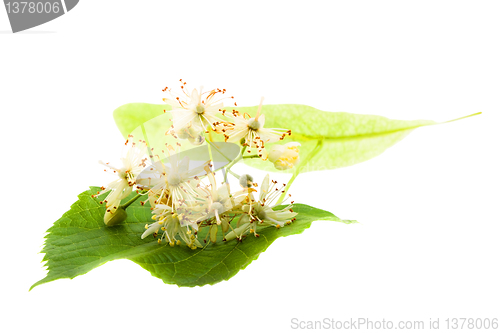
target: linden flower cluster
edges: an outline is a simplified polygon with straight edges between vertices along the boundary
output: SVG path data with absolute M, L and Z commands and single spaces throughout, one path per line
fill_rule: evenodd
M 203 134 L 212 131 L 219 134 L 223 134 L 225 142 L 234 142 L 248 148 L 250 154 L 252 148 L 256 148 L 260 158 L 266 161 L 268 154 L 265 148 L 266 144 L 283 140 L 287 135 L 291 135 L 291 130 L 275 128 L 265 128 L 265 115 L 261 114 L 263 100 L 262 98 L 256 116 L 252 117 L 246 113 L 241 113 L 233 107 L 230 111 L 223 108 L 223 99 L 233 99 L 233 96 L 222 97 L 226 94 L 226 89 L 215 89 L 205 92 L 194 89 L 190 93 L 185 89 L 186 82 L 181 82 L 182 94 L 175 94 L 167 86 L 163 91 L 168 93 L 170 97 L 162 99 L 168 104 L 172 106 L 173 124 L 168 133 L 177 138 L 184 139 L 189 138 L 192 144 L 203 144 Z
M 192 249 L 202 247 L 204 243 L 236 239 L 241 240 L 250 234 L 258 237 L 261 230 L 268 227 L 280 228 L 293 222 L 297 213 L 293 211 L 293 202 L 284 204 L 290 197 L 286 185 L 270 180 L 268 174 L 258 185 L 249 174 L 239 175 L 230 169 L 233 165 L 245 158 L 259 158 L 270 161 L 279 171 L 297 166 L 299 159 L 299 143 L 290 142 L 283 145 L 275 144 L 267 151 L 266 146 L 284 139 L 286 135 L 292 135 L 290 130 L 265 127 L 265 115 L 261 113 L 263 99 L 254 117 L 236 110 L 236 102 L 229 112 L 222 106 L 225 98 L 226 89 L 216 89 L 205 92 L 195 89 L 190 92 L 185 89 L 186 83 L 181 81 L 182 94 L 178 95 L 165 88 L 169 96 L 163 100 L 172 106 L 172 126 L 164 131 L 166 136 L 175 141 L 174 145 L 166 144 L 165 158 L 159 158 L 143 139 L 136 142 L 131 134 L 126 143 L 121 166 L 112 166 L 108 163 L 100 162 L 118 178 L 103 188 L 93 197 L 98 197 L 107 194 L 101 203 L 106 205 L 104 221 L 107 225 L 113 225 L 124 221 L 127 217 L 126 208 L 140 197 L 146 198 L 140 204 L 150 203 L 153 223 L 147 223 L 141 238 L 154 237 L 160 244 L 166 242 L 172 246 L 185 244 Z M 213 161 L 209 159 L 201 163 L 181 149 L 182 143 L 216 149 L 217 141 L 212 138 L 218 135 L 228 145 L 239 145 L 240 151 L 234 159 L 230 159 L 216 170 Z M 238 182 L 231 190 L 228 175 L 235 177 Z M 126 203 L 120 203 L 134 191 L 138 194 Z M 190 152 L 198 152 L 200 148 L 192 148 Z M 217 182 L 218 174 L 223 180 Z

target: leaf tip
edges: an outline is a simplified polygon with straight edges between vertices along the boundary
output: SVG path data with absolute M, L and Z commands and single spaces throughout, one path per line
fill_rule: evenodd
M 28 292 L 30 292 L 32 289 L 40 284 L 41 280 L 35 283 L 29 288 Z

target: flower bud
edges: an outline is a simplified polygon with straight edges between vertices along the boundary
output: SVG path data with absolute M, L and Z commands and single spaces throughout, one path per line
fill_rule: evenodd
M 228 218 L 225 218 L 221 220 L 222 231 L 223 233 L 227 233 L 229 229 L 230 225 L 229 224 Z
M 212 243 L 216 243 L 217 239 L 218 226 L 215 224 L 214 224 L 210 226 L 210 231 L 209 229 L 210 236 L 210 240 Z
M 205 139 L 202 131 L 201 134 L 196 128 L 192 126 L 187 126 L 189 127 L 184 127 L 179 129 L 175 129 L 175 133 L 179 139 L 183 140 L 188 139 L 191 144 L 196 145 L 200 145 L 204 143 Z
M 179 139 L 184 140 L 190 138 L 189 129 L 185 127 L 178 130 L 175 130 L 175 133 Z
M 196 135 L 188 138 L 190 143 L 193 145 L 200 145 L 204 143 L 205 142 L 205 138 L 202 134 L 198 134 Z
M 240 185 L 244 188 L 249 188 L 253 186 L 253 178 L 251 175 L 247 174 L 242 174 L 244 175 L 240 176 L 239 181 Z
M 107 226 L 113 226 L 118 224 L 126 220 L 127 216 L 126 210 L 120 207 L 113 212 L 107 210 L 104 216 L 104 221 Z

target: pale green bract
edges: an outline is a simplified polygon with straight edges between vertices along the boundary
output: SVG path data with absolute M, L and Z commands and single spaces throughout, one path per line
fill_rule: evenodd
M 349 166 L 368 160 L 382 153 L 388 148 L 402 139 L 413 130 L 419 127 L 436 124 L 433 120 L 415 120 L 411 121 L 393 120 L 380 116 L 355 114 L 340 112 L 327 112 L 303 105 L 263 105 L 262 112 L 266 117 L 266 127 L 273 128 L 292 128 L 292 136 L 286 138 L 284 142 L 294 141 L 301 143 L 300 150 L 301 161 L 300 166 L 300 173 L 326 170 Z M 248 165 L 259 169 L 271 171 L 275 170 L 272 164 L 257 159 L 245 160 Z M 251 115 L 255 114 L 257 107 L 242 107 L 237 110 Z M 295 168 L 286 171 L 294 172 Z
M 45 265 L 48 269 L 47 276 L 34 284 L 31 288 L 41 284 L 63 278 L 72 278 L 85 273 L 109 261 L 119 259 L 129 259 L 147 270 L 154 276 L 161 279 L 166 283 L 190 287 L 216 283 L 230 278 L 257 258 L 277 238 L 301 233 L 310 226 L 313 221 L 323 220 L 342 222 L 348 224 L 356 221 L 342 220 L 329 212 L 301 204 L 294 204 L 294 211 L 298 212 L 297 219 L 290 225 L 280 229 L 266 228 L 260 232 L 260 237 L 249 236 L 241 242 L 234 240 L 222 243 L 221 236 L 216 244 L 208 243 L 202 248 L 194 251 L 186 246 L 171 247 L 167 244 L 160 244 L 153 238 L 141 239 L 145 224 L 152 222 L 149 204 L 143 206 L 137 201 L 127 208 L 127 219 L 120 225 L 108 227 L 102 222 L 105 209 L 98 199 L 90 197 L 100 189 L 95 187 L 80 194 L 79 199 L 48 231 L 43 249 Z M 200 240 L 205 237 L 201 233 Z
M 291 129 L 293 134 L 277 144 L 295 141 L 301 143 L 300 150 L 301 162 L 299 167 L 283 171 L 298 173 L 326 170 L 349 166 L 368 160 L 379 155 L 406 136 L 415 129 L 424 126 L 438 124 L 431 120 L 393 120 L 382 116 L 355 114 L 343 112 L 329 112 L 321 111 L 309 106 L 290 104 L 282 105 L 262 105 L 262 113 L 266 118 L 265 127 Z M 115 122 L 125 138 L 132 132 L 140 133 L 139 129 L 141 125 L 146 124 L 152 129 L 147 132 L 153 132 L 154 128 L 162 126 L 171 126 L 163 112 L 170 110 L 170 106 L 162 104 L 132 103 L 121 106 L 114 111 Z M 243 160 L 247 165 L 263 170 L 277 172 L 272 163 L 255 158 Z M 258 107 L 233 107 L 239 111 L 254 116 Z M 268 150 L 273 145 L 265 145 Z M 226 110 L 233 110 L 229 106 Z
M 138 127 L 148 121 L 164 113 L 164 111 L 168 111 L 172 108 L 168 105 L 164 104 L 159 105 L 155 104 L 141 103 L 128 103 L 116 109 L 113 114 L 116 125 L 124 137 L 125 138 Z

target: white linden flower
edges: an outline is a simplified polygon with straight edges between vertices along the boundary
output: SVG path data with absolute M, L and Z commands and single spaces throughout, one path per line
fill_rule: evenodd
M 210 224 L 210 238 L 211 242 L 215 243 L 218 230 L 218 225 L 221 225 L 222 232 L 225 233 L 230 229 L 230 216 L 224 213 L 230 213 L 230 211 L 239 207 L 247 191 L 240 191 L 231 194 L 229 185 L 227 182 L 218 188 L 214 174 L 208 167 L 204 167 L 207 173 L 207 177 L 210 181 L 210 185 L 205 187 L 200 187 L 199 191 L 201 195 L 200 198 L 206 202 L 206 208 L 202 210 L 203 214 L 197 221 L 201 223 L 215 219 L 215 223 Z
M 118 167 L 99 161 L 102 164 L 106 167 L 105 171 L 114 173 L 118 178 L 110 183 L 105 187 L 101 187 L 102 191 L 92 197 L 96 197 L 106 193 L 108 194 L 104 201 L 106 204 L 106 209 L 107 213 L 114 213 L 119 206 L 121 201 L 131 194 L 136 183 L 137 177 L 146 166 L 147 156 L 147 147 L 146 143 L 140 140 L 138 144 L 127 141 L 125 144 L 127 148 L 125 156 L 121 158 L 122 166 Z
M 300 143 L 294 142 L 290 142 L 283 145 L 274 145 L 270 150 L 268 156 L 269 161 L 273 163 L 276 168 L 280 170 L 284 170 L 292 168 L 299 162 L 299 149 Z
M 208 162 L 194 168 L 190 168 L 189 164 L 190 162 L 189 157 L 185 156 L 181 161 L 178 153 L 169 157 L 170 167 L 161 162 L 157 162 L 153 167 L 160 173 L 160 177 L 156 180 L 152 180 L 153 184 L 151 192 L 157 194 L 157 199 L 155 203 L 163 203 L 177 208 L 184 204 L 191 205 L 199 195 L 197 191 L 200 181 L 197 175 L 203 172 L 204 168 Z
M 162 230 L 163 232 L 157 243 L 161 243 L 165 238 L 171 246 L 180 245 L 182 239 L 191 249 L 195 249 L 199 247 L 202 247 L 193 232 L 193 230 L 197 230 L 196 223 L 186 222 L 186 219 L 182 215 L 175 212 L 170 206 L 159 203 L 153 211 L 153 219 L 158 221 L 150 225 L 146 224 L 146 230 L 141 237 L 143 239 L 152 234 L 155 236 Z M 177 239 L 178 236 L 181 239 Z
M 273 188 L 278 182 L 272 181 L 270 187 L 269 176 L 267 174 L 262 183 L 259 195 L 259 199 L 257 202 L 249 196 L 250 204 L 242 206 L 242 210 L 247 213 L 241 217 L 237 225 L 237 228 L 230 232 L 225 236 L 226 240 L 230 240 L 235 238 L 242 239 L 242 236 L 248 233 L 252 233 L 257 237 L 259 236 L 257 232 L 257 227 L 264 228 L 262 227 L 274 226 L 278 228 L 282 227 L 286 224 L 290 224 L 298 213 L 292 211 L 293 202 L 282 209 L 274 210 L 276 206 L 283 204 L 284 201 L 279 203 L 273 204 L 274 201 L 282 194 L 285 187 L 285 184 L 279 188 Z
M 194 89 L 189 93 L 184 89 L 185 82 L 183 82 L 182 89 L 184 97 L 176 97 L 166 88 L 171 94 L 171 98 L 164 98 L 165 102 L 173 107 L 172 111 L 173 119 L 173 128 L 175 133 L 179 133 L 188 128 L 191 128 L 198 133 L 203 131 L 206 132 L 209 128 L 214 129 L 214 124 L 220 121 L 218 117 L 221 113 L 221 108 L 223 107 L 222 98 L 218 98 L 219 94 L 223 95 L 227 91 L 224 89 L 214 89 L 203 93 L 201 87 L 200 90 Z
M 242 116 L 237 113 L 232 113 L 234 124 L 229 129 L 225 131 L 225 141 L 235 142 L 239 142 L 244 139 L 246 145 L 252 148 L 263 148 L 266 143 L 276 142 L 280 140 L 283 140 L 286 135 L 291 135 L 291 131 L 284 129 L 272 129 L 264 128 L 265 122 L 265 116 L 260 114 L 263 100 L 262 98 L 257 113 L 257 114 L 254 118 L 250 118 L 247 113 Z M 259 152 L 259 156 L 263 153 Z

